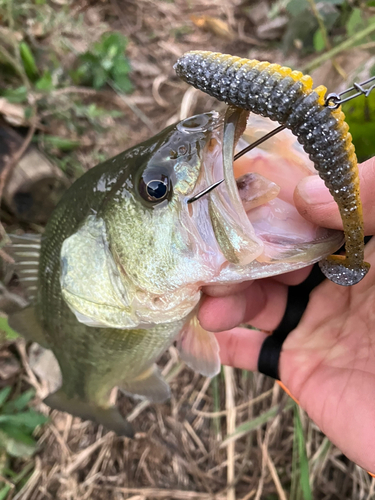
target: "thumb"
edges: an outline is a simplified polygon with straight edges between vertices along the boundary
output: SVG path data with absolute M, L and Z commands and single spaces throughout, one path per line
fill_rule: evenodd
M 297 209 L 304 218 L 320 226 L 335 229 L 342 229 L 342 224 L 341 219 L 337 205 L 333 198 L 318 175 L 306 177 L 300 181 L 295 190 L 294 195 L 294 199 Z M 375 157 L 359 165 L 360 188 L 360 192 L 363 208 L 364 226 L 366 235 L 371 235 L 375 233 L 375 205 L 374 201 L 375 183 Z

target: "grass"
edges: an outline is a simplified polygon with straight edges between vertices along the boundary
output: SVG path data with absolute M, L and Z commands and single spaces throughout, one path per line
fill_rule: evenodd
M 173 396 L 169 404 L 155 406 L 118 396 L 118 404 L 137 430 L 135 441 L 117 437 L 92 424 L 58 412 L 51 412 L 49 424 L 38 429 L 48 411 L 41 401 L 47 392 L 46 383 L 33 375 L 24 342 L 20 339 L 3 340 L 0 353 L 15 359 L 22 367 L 18 376 L 0 381 L 0 424 L 11 423 L 11 433 L 17 430 L 28 435 L 31 455 L 13 456 L 9 449 L 0 455 L 0 499 L 75 499 L 130 498 L 259 500 L 374 499 L 374 481 L 362 470 L 347 460 L 278 387 L 261 375 L 226 369 L 211 382 L 181 365 L 173 347 L 163 358 L 164 373 L 171 384 Z M 146 138 L 183 116 L 210 110 L 218 105 L 214 100 L 190 90 L 174 76 L 172 66 L 178 56 L 187 50 L 203 48 L 278 61 L 293 59 L 294 67 L 311 69 L 355 46 L 367 44 L 371 56 L 375 24 L 363 25 L 349 2 L 330 2 L 340 15 L 335 25 L 330 25 L 326 17 L 309 9 L 309 2 L 281 1 L 273 3 L 272 16 L 288 15 L 290 28 L 303 15 L 313 19 L 311 31 L 303 40 L 293 39 L 292 54 L 284 55 L 285 34 L 263 46 L 254 46 L 249 41 L 258 27 L 250 22 L 245 7 L 233 1 L 222 4 L 208 0 L 162 2 L 125 0 L 93 1 L 86 4 L 63 2 L 0 0 L 0 14 L 4 25 L 0 32 L 0 94 L 20 112 L 23 131 L 33 125 L 34 144 L 72 180 L 97 163 Z M 220 19 L 234 34 L 234 41 L 198 27 L 191 19 L 193 15 Z M 35 230 L 34 223 L 20 223 L 3 209 L 1 218 L 7 230 Z M 5 319 L 0 317 L 0 330 L 9 332 Z M 353 110 L 353 121 L 360 121 L 359 112 Z M 366 7 L 367 18 L 374 15 L 371 7 Z M 323 45 L 316 31 L 322 32 Z

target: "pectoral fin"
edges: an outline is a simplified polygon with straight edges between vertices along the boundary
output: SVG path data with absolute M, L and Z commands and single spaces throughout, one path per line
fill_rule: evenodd
M 67 412 L 84 420 L 89 420 L 102 425 L 109 430 L 113 431 L 119 435 L 129 437 L 134 437 L 134 432 L 132 426 L 120 414 L 116 407 L 103 408 L 91 403 L 79 400 L 74 398 L 70 400 L 62 389 L 61 389 L 45 398 L 44 403 L 56 410 Z
M 161 403 L 170 398 L 170 388 L 169 386 L 162 376 L 158 367 L 154 364 L 152 367 L 133 380 L 123 382 L 117 387 L 124 392 L 133 396 L 139 396 L 150 400 L 155 403 Z
M 181 359 L 189 366 L 203 375 L 208 377 L 212 377 L 219 373 L 221 364 L 219 354 L 219 345 L 213 333 L 205 330 L 200 325 L 195 315 L 191 320 L 186 323 L 180 333 L 177 343 L 177 347 L 180 353 Z
M 45 333 L 39 321 L 36 316 L 34 306 L 29 306 L 10 315 L 8 319 L 9 326 L 12 328 L 25 338 L 26 340 L 36 342 L 42 346 L 48 349 L 49 348 Z

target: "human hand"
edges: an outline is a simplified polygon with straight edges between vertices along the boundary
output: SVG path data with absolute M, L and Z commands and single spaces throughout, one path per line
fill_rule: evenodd
M 375 473 L 375 237 L 366 246 L 365 258 L 372 265 L 372 269 L 363 281 L 353 287 L 341 287 L 326 280 L 311 293 L 308 306 L 298 326 L 288 336 L 284 343 L 280 358 L 279 370 L 281 379 L 284 384 L 325 434 L 351 459 L 368 470 Z M 208 330 L 215 331 L 220 345 L 222 363 L 250 370 L 256 370 L 260 349 L 267 332 L 276 328 L 284 313 L 287 295 L 287 286 L 301 282 L 309 274 L 306 269 L 271 279 L 261 280 L 234 287 L 206 287 L 206 296 L 203 300 L 199 315 L 202 326 Z M 296 206 L 304 217 L 322 226 L 343 229 L 337 206 L 319 178 L 311 177 L 300 182 L 295 191 Z M 375 204 L 372 200 L 375 186 L 375 158 L 364 163 L 360 168 L 361 188 L 366 234 L 375 234 Z M 247 322 L 264 331 L 252 331 L 234 326 Z

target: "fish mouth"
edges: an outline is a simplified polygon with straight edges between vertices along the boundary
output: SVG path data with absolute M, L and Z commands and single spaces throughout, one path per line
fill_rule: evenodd
M 220 161 L 210 162 L 209 175 L 205 172 L 205 182 L 214 183 L 224 176 L 224 182 L 205 196 L 214 237 L 227 262 L 222 266 L 229 280 L 235 270 L 247 269 L 253 278 L 265 277 L 301 268 L 314 263 L 339 249 L 344 241 L 343 233 L 314 225 L 302 217 L 295 207 L 293 194 L 296 186 L 301 179 L 309 175 L 318 175 L 313 164 L 293 134 L 288 130 L 284 130 L 246 154 L 234 163 L 233 158 L 235 151 L 239 151 L 275 128 L 275 123 L 268 119 L 255 115 L 248 116 L 248 112 L 238 109 L 228 108 L 224 116 L 217 121 L 217 128 L 220 132 L 221 155 Z

